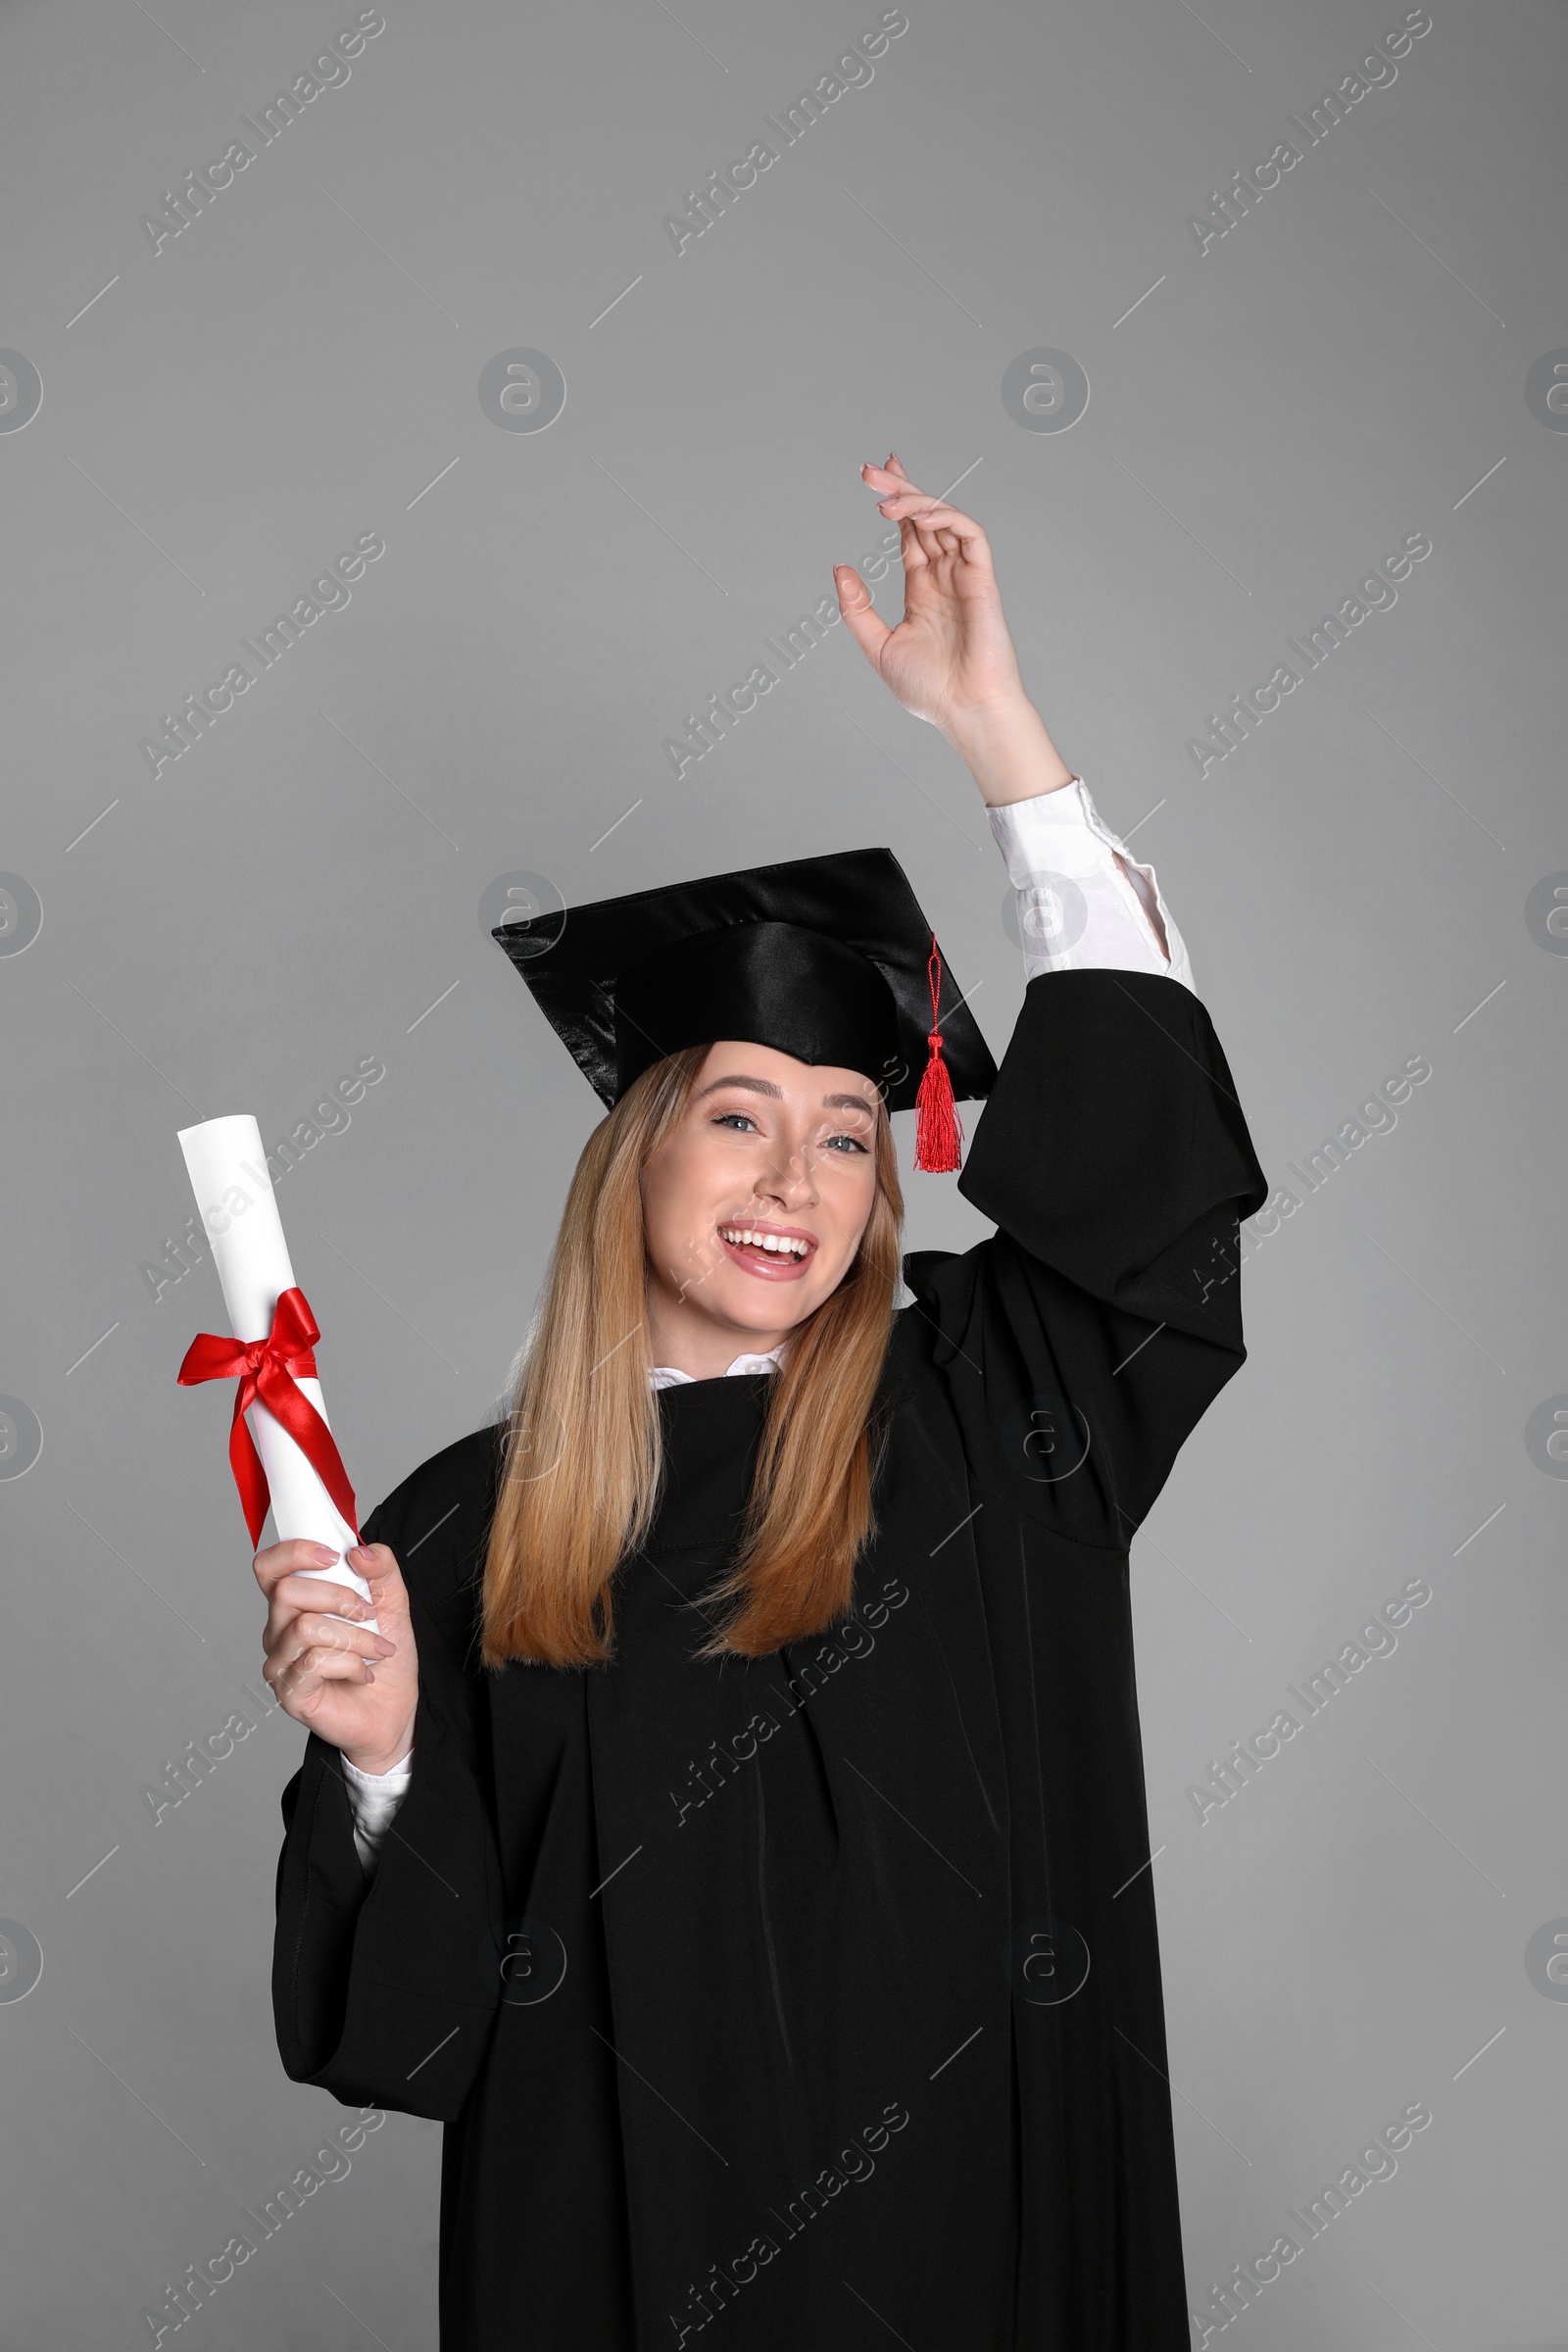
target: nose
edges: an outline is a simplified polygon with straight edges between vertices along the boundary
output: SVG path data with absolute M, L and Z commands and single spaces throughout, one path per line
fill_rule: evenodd
M 756 1189 L 760 1200 L 774 1202 L 782 1208 L 801 1208 L 814 1204 L 818 1198 L 814 1155 L 808 1147 L 779 1137 L 766 1167 L 759 1172 Z

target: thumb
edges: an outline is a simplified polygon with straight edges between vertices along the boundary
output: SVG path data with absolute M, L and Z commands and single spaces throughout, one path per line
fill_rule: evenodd
M 390 1608 L 394 1614 L 408 1615 L 407 1591 L 397 1559 L 388 1545 L 378 1544 L 357 1547 L 349 1556 L 353 1565 L 369 1586 L 371 1604 L 378 1618 Z
M 870 593 L 855 567 L 835 564 L 833 571 L 841 614 L 855 639 L 874 668 L 879 668 L 881 652 L 892 633 L 875 612 Z

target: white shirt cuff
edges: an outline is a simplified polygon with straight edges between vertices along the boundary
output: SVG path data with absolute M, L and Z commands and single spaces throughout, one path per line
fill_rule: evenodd
M 1095 968 L 1152 971 L 1194 987 L 1187 951 L 1160 893 L 1152 866 L 1139 863 L 1100 816 L 1081 776 L 1061 789 L 989 809 L 991 825 L 1017 894 L 1017 918 L 1029 980 L 1049 971 Z
M 344 1783 L 349 1795 L 354 1821 L 354 1842 L 368 1877 L 373 1879 L 382 1843 L 412 1778 L 413 1749 L 409 1755 L 383 1775 L 370 1775 L 354 1766 L 346 1757 L 341 1758 Z

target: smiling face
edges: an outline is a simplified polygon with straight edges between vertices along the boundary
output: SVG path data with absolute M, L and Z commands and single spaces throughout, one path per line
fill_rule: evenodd
M 853 1263 L 877 1195 L 877 1122 L 884 1115 L 871 1082 L 857 1071 L 805 1063 L 766 1047 L 724 1041 L 710 1047 L 681 1119 L 645 1165 L 642 1176 L 651 1356 L 704 1379 L 721 1374 L 737 1353 L 769 1352 L 836 1290 Z

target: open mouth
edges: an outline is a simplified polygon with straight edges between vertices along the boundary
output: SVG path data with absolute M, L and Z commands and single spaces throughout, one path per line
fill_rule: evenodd
M 731 1260 L 763 1279 L 786 1280 L 800 1277 L 816 1250 L 815 1238 L 802 1231 L 749 1223 L 732 1223 L 717 1227 L 718 1237 Z

